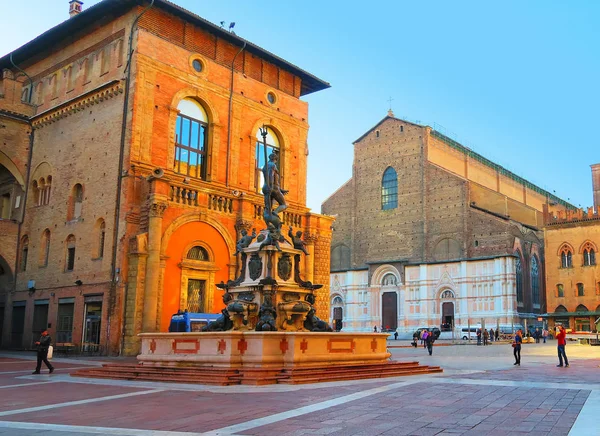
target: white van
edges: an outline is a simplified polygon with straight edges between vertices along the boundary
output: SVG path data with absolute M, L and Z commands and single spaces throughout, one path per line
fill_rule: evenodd
M 466 327 L 461 329 L 461 337 L 464 341 L 469 339 L 473 340 L 477 340 L 477 330 L 481 327 L 472 327 L 468 328 Z

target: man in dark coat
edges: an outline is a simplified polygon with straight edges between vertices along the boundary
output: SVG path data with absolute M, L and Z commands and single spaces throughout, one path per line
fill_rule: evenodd
M 49 346 L 52 344 L 52 340 L 47 330 L 44 330 L 41 335 L 40 339 L 35 343 L 38 347 L 37 352 L 37 364 L 36 369 L 32 374 L 40 374 L 42 362 L 48 367 L 50 374 L 54 372 L 54 367 L 50 363 L 47 358 Z

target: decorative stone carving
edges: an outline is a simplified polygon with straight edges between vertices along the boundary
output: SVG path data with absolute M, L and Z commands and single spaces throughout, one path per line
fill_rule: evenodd
M 252 221 L 242 219 L 238 219 L 235 224 L 235 228 L 237 232 L 242 232 L 243 229 L 247 232 L 249 232 L 252 227 L 253 223 Z
M 150 204 L 149 211 L 149 216 L 152 217 L 157 217 L 162 218 L 167 207 L 167 203 L 165 202 L 154 202 Z
M 263 264 L 261 259 L 259 255 L 255 253 L 251 257 L 249 263 L 249 275 L 252 280 L 257 280 L 261 275 L 263 267 Z
M 282 255 L 278 262 L 277 268 L 278 276 L 282 279 L 286 281 L 291 277 L 292 267 L 292 263 L 290 257 L 288 253 Z

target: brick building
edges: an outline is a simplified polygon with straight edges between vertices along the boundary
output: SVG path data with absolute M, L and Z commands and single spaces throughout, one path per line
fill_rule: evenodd
M 546 214 L 545 237 L 547 306 L 548 310 L 547 318 L 550 326 L 560 323 L 576 331 L 591 331 L 596 329 L 596 321 L 600 316 L 600 268 L 597 261 L 600 242 L 600 164 L 594 164 L 592 168 L 592 176 L 594 196 L 594 206 L 585 210 L 550 212 Z
M 1 59 L 0 123 L 8 127 L 0 131 L 0 192 L 3 196 L 0 256 L 0 307 L 3 347 L 28 348 L 47 323 L 56 342 L 74 344 L 85 349 L 136 354 L 139 344 L 136 335 L 142 331 L 166 331 L 171 315 L 181 308 L 196 312 L 220 312 L 222 291 L 213 285 L 233 278 L 238 267 L 234 246 L 241 230 L 263 229 L 260 170 L 264 154 L 258 128 L 267 127 L 267 149 L 278 154 L 283 188 L 289 191 L 283 225 L 303 230 L 311 254 L 306 261 L 307 280 L 328 285 L 331 218 L 311 213 L 306 204 L 308 106 L 300 97 L 330 87 L 325 82 L 265 50 L 165 0 L 105 0 L 84 11 L 80 0 L 70 1 L 72 17 Z M 324 286 L 317 297 L 316 307 L 323 317 L 328 313 L 328 286 Z
M 416 327 L 445 325 L 446 329 L 464 327 L 484 324 L 488 327 L 534 324 L 545 310 L 544 283 L 543 205 L 554 211 L 564 210 L 572 206 L 431 128 L 395 118 L 391 113 L 354 142 L 353 177 L 322 204 L 322 213 L 336 216 L 332 241 L 331 270 L 331 317 L 339 327 L 360 331 L 370 331 L 375 326 L 397 331 L 413 331 Z

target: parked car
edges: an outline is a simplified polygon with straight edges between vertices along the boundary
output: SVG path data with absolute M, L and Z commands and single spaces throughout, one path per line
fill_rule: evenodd
M 424 327 L 420 328 L 415 331 L 413 337 L 416 333 L 417 337 L 420 337 L 422 331 L 425 330 L 426 330 L 433 333 L 436 340 L 438 339 L 441 333 L 440 329 L 436 327 Z

